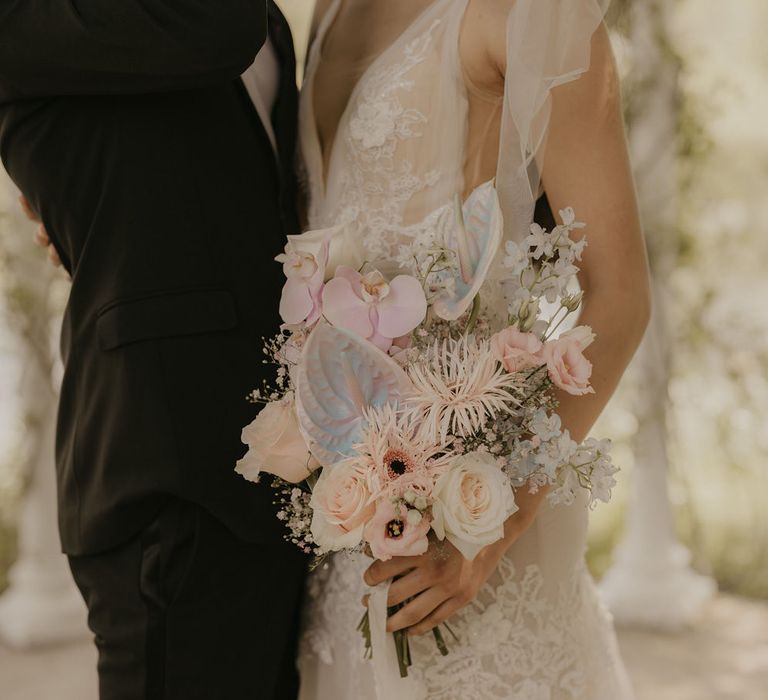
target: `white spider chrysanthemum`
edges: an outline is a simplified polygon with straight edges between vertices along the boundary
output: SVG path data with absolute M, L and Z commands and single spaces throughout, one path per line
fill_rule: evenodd
M 450 339 L 436 342 L 429 346 L 420 360 L 406 369 L 415 389 L 406 399 L 406 404 L 421 425 L 421 433 L 436 441 L 445 442 L 449 434 L 466 437 L 479 432 L 488 420 L 503 412 L 511 412 L 511 406 L 520 404 L 510 390 L 517 384 L 514 375 L 508 374 L 498 362 L 487 341 L 477 341 L 474 336 L 464 336 L 458 340 Z

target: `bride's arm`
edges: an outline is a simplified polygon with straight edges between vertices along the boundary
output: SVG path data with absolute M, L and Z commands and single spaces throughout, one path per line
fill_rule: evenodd
M 587 222 L 586 234 L 588 243 L 581 265 L 580 283 L 585 295 L 579 323 L 591 326 L 598 337 L 586 352 L 595 367 L 591 382 L 596 392 L 579 398 L 561 393 L 558 412 L 574 439 L 583 440 L 610 398 L 642 338 L 650 314 L 650 297 L 647 258 L 641 229 L 623 125 L 617 76 L 607 31 L 602 25 L 593 38 L 592 67 L 581 79 L 555 89 L 549 139 L 543 173 L 543 183 L 553 210 L 574 206 L 579 220 Z
M 554 210 L 574 206 L 580 220 L 588 222 L 587 232 L 589 244 L 582 262 L 581 283 L 586 295 L 580 322 L 592 326 L 598 338 L 586 352 L 594 366 L 594 395 L 575 397 L 561 393 L 559 414 L 576 441 L 584 438 L 610 398 L 641 339 L 649 317 L 650 303 L 647 263 L 623 126 L 617 72 L 604 25 L 593 36 L 591 69 L 578 80 L 554 90 L 551 124 L 542 179 Z M 531 494 L 524 488 L 515 497 L 521 509 L 507 521 L 504 539 L 482 551 L 474 561 L 467 561 L 449 544 L 449 557 L 436 557 L 432 551 L 419 558 L 399 558 L 385 563 L 376 561 L 366 573 L 366 583 L 375 584 L 407 573 L 390 588 L 390 606 L 418 596 L 389 620 L 390 630 L 409 628 L 414 635 L 429 631 L 472 600 L 495 569 L 501 557 L 533 523 L 545 493 Z M 498 33 L 491 45 L 489 69 L 494 69 L 502 83 L 506 67 L 506 38 Z

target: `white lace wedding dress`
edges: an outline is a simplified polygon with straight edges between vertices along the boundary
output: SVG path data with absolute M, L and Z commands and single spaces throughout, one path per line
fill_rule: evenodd
M 340 120 L 330 152 L 323 153 L 315 117 L 315 81 L 325 37 L 342 3 L 336 0 L 321 23 L 309 57 L 300 115 L 300 138 L 310 200 L 309 225 L 313 230 L 351 221 L 359 228 L 367 260 L 385 268 L 397 258 L 400 243 L 428 236 L 436 215 L 456 194 L 480 183 L 464 181 L 473 168 L 468 152 L 484 153 L 486 134 L 477 132 L 477 118 L 470 119 L 471 100 L 488 105 L 481 120 L 502 129 L 497 185 L 503 198 L 509 236 L 514 236 L 530 222 L 533 200 L 530 170 L 521 175 L 536 150 L 530 143 L 545 126 L 548 92 L 560 74 L 548 72 L 541 62 L 541 91 L 529 85 L 518 100 L 514 81 L 533 65 L 516 44 L 509 47 L 506 98 L 483 94 L 466 81 L 459 54 L 459 35 L 468 0 L 436 0 L 427 4 L 369 65 L 358 80 Z M 449 622 L 460 641 L 448 637 L 450 655 L 440 656 L 430 635 L 414 640 L 412 676 L 424 700 L 628 700 L 632 697 L 610 622 L 583 562 L 588 515 L 585 498 L 570 506 L 543 506 L 532 527 L 510 550 L 477 599 Z M 371 664 L 363 658 L 362 638 L 356 628 L 363 612 L 360 600 L 367 590 L 361 576 L 370 559 L 338 555 L 311 576 L 299 665 L 302 676 L 301 700 L 376 700 Z M 568 4 L 568 0 L 517 0 L 514 10 L 527 14 L 527 22 L 545 21 L 536 8 Z M 586 67 L 581 56 L 558 58 L 558 68 L 571 79 Z M 520 31 L 535 38 L 537 27 L 519 27 L 520 20 L 510 16 L 510 43 Z M 593 17 L 582 30 L 587 42 L 597 20 Z

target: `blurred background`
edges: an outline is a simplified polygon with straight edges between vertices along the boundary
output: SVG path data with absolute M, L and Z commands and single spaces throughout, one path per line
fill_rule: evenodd
M 642 349 L 596 432 L 616 439 L 616 459 L 623 469 L 613 502 L 594 511 L 588 560 L 620 628 L 620 642 L 641 700 L 768 700 L 768 279 L 765 272 L 768 253 L 768 42 L 768 4 L 763 0 L 615 0 L 609 19 L 623 80 L 627 122 L 653 272 L 655 315 Z M 85 628 L 83 607 L 71 584 L 56 538 L 53 485 L 52 432 L 58 378 L 56 334 L 69 283 L 32 243 L 33 228 L 22 216 L 12 184 L 0 172 L 0 696 L 5 700 L 95 700 L 94 657 Z M 291 20 L 300 57 L 304 54 L 313 0 L 283 0 L 279 3 Z

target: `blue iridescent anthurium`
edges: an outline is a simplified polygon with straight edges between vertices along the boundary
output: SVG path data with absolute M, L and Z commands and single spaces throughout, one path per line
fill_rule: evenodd
M 397 405 L 408 390 L 410 382 L 402 368 L 390 357 L 366 340 L 349 331 L 321 322 L 312 332 L 303 350 L 303 361 L 298 365 L 294 379 L 296 390 L 296 408 L 301 430 L 312 453 L 323 466 L 330 466 L 355 454 L 354 446 L 360 442 L 366 424 L 365 411 L 371 408 L 380 408 L 386 405 Z
M 446 244 L 448 248 L 456 252 L 459 263 L 454 275 L 454 284 L 450 293 L 445 292 L 434 302 L 433 311 L 439 317 L 448 321 L 457 320 L 467 311 L 479 292 L 490 270 L 495 257 L 500 247 L 503 235 L 503 218 L 496 189 L 491 180 L 474 190 L 463 206 L 458 194 L 454 201 L 455 217 Z

